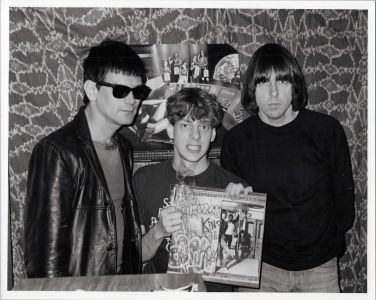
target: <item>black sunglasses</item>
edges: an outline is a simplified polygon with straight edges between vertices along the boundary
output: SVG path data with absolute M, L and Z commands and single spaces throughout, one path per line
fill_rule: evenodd
M 147 99 L 151 91 L 151 88 L 143 84 L 135 87 L 136 88 L 131 88 L 125 85 L 112 84 L 107 82 L 101 81 L 103 82 L 96 82 L 97 85 L 110 87 L 114 88 L 112 92 L 114 97 L 119 99 L 123 99 L 124 98 L 132 91 L 134 98 L 142 101 L 143 100 Z

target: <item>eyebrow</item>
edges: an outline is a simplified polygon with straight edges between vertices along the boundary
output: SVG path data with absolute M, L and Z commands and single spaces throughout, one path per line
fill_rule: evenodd
M 206 121 L 200 120 L 190 119 L 188 120 L 184 118 L 179 121 L 183 121 L 187 123 L 195 123 L 193 122 L 197 121 L 202 124 L 205 125 L 211 126 L 210 125 L 210 120 L 204 120 Z
M 276 74 L 276 78 L 277 82 L 278 80 L 282 80 L 291 82 L 291 81 L 290 77 L 286 74 L 278 74 L 277 76 Z M 262 75 L 264 76 L 261 76 L 255 80 L 256 83 L 265 82 L 266 82 L 270 81 L 270 77 L 272 76 L 268 76 Z
M 286 74 L 279 74 L 276 76 L 276 80 L 281 80 L 290 81 L 290 76 Z
M 210 121 L 200 121 L 201 124 L 210 126 Z

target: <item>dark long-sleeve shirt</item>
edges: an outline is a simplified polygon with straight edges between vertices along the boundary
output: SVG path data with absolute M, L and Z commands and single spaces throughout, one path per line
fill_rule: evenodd
M 330 116 L 304 109 L 298 115 L 292 122 L 280 127 L 270 126 L 261 121 L 258 116 L 248 118 L 225 135 L 222 146 L 221 163 L 223 167 L 244 179 L 252 186 L 255 192 L 267 193 L 263 254 L 263 261 L 278 267 L 289 270 L 303 270 L 317 266 L 336 256 L 342 255 L 345 249 L 344 233 L 351 228 L 354 218 L 354 188 L 351 164 L 347 141 L 342 127 L 338 121 Z

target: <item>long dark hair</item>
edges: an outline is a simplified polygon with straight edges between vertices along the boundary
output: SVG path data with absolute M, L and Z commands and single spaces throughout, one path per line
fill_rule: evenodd
M 288 81 L 292 84 L 292 107 L 294 111 L 298 111 L 306 106 L 308 102 L 308 94 L 305 79 L 299 64 L 294 56 L 286 48 L 281 45 L 273 43 L 262 45 L 257 51 L 256 51 L 249 62 L 246 74 L 245 83 L 242 90 L 241 102 L 245 110 L 252 115 L 257 113 L 259 109 L 256 102 L 255 95 L 256 87 L 258 83 L 268 80 L 272 71 L 274 70 L 277 79 L 282 79 Z

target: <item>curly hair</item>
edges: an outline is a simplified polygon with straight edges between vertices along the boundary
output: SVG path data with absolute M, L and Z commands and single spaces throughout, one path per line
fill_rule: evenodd
M 292 107 L 294 111 L 299 111 L 307 105 L 308 101 L 308 95 L 307 88 L 304 76 L 297 60 L 286 48 L 278 44 L 270 43 L 262 46 L 256 51 L 249 62 L 246 74 L 245 83 L 242 89 L 241 102 L 245 110 L 252 115 L 257 114 L 259 109 L 258 108 L 255 97 L 255 93 L 257 84 L 269 80 L 272 71 L 274 70 L 277 79 L 286 80 L 292 84 Z
M 201 120 L 209 124 L 213 128 L 217 127 L 221 123 L 224 114 L 220 104 L 216 96 L 209 93 L 199 88 L 184 88 L 168 98 L 166 106 L 168 120 L 173 126 L 178 121 L 188 116 L 194 120 Z

